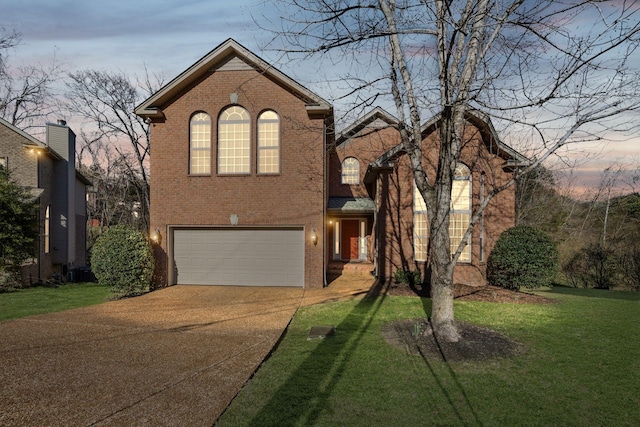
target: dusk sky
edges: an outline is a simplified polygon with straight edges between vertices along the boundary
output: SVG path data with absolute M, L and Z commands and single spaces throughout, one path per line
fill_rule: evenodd
M 321 81 L 324 77 L 313 71 L 314 64 L 309 64 L 308 70 L 278 62 L 277 54 L 260 50 L 271 36 L 255 24 L 253 20 L 264 21 L 266 16 L 274 21 L 278 20 L 268 1 L 258 0 L 217 1 L 207 0 L 114 0 L 107 2 L 92 2 L 84 0 L 0 0 L 0 27 L 21 32 L 22 45 L 10 52 L 10 65 L 45 63 L 55 57 L 69 71 L 92 69 L 122 72 L 128 75 L 143 75 L 145 65 L 151 73 L 160 74 L 167 81 L 173 78 L 226 39 L 233 38 L 304 85 L 330 101 L 333 94 L 328 93 L 327 84 Z M 589 149 L 594 160 L 580 167 L 585 170 L 600 171 L 614 161 L 620 159 L 630 164 L 640 165 L 640 151 L 638 138 L 624 141 L 611 142 Z

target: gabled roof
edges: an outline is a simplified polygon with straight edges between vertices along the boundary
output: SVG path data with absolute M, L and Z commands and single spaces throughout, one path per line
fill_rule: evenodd
M 36 148 L 41 150 L 53 158 L 57 160 L 61 159 L 60 155 L 48 146 L 29 134 L 1 118 L 0 119 L 0 123 L 21 136 L 26 140 L 22 144 L 25 148 L 34 149 Z
M 46 145 L 41 142 L 32 136 L 5 120 L 0 117 L 0 124 L 1 124 L 18 134 L 27 140 L 23 145 L 32 146 L 36 146 L 39 148 L 46 148 Z
M 336 140 L 336 145 L 339 145 L 356 135 L 368 126 L 373 125 L 374 128 L 391 127 L 397 127 L 398 119 L 380 107 L 377 107 L 356 121 L 351 125 L 342 131 L 338 136 Z
M 500 140 L 489 116 L 485 113 L 469 107 L 465 112 L 465 119 L 479 129 L 485 142 L 490 145 L 488 147 L 491 152 L 501 157 L 507 161 L 516 164 L 526 164 L 530 163 L 530 159 L 515 150 Z M 433 131 L 434 127 L 441 119 L 441 114 L 438 114 L 425 123 L 420 130 L 423 136 Z
M 501 157 L 514 165 L 531 163 L 529 159 L 504 143 L 499 138 L 494 128 L 488 115 L 477 110 L 472 109 L 465 111 L 465 118 L 480 130 L 484 140 L 491 152 Z M 385 167 L 389 161 L 393 160 L 397 156 L 406 152 L 402 143 L 384 153 L 370 165 L 373 167 Z M 438 114 L 425 123 L 421 128 L 421 133 L 423 138 L 428 134 L 433 131 L 441 119 L 441 115 Z
M 227 62 L 234 58 L 238 58 L 244 63 L 257 70 L 278 83 L 303 100 L 306 104 L 307 111 L 311 114 L 329 114 L 332 110 L 331 104 L 322 98 L 301 85 L 254 54 L 233 39 L 228 39 L 199 60 L 135 108 L 135 114 L 147 118 L 162 118 L 161 108 L 173 97 L 202 76 L 218 66 Z

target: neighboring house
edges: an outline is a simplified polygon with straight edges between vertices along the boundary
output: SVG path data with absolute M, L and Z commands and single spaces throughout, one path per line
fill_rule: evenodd
M 55 276 L 66 280 L 72 269 L 86 266 L 86 187 L 92 184 L 75 169 L 75 133 L 63 122 L 46 125 L 46 144 L 0 118 L 0 165 L 9 169 L 17 182 L 25 187 L 29 188 L 38 201 L 39 209 L 37 217 L 40 237 L 36 243 L 35 258 L 23 266 L 22 271 L 23 284 L 27 285 L 45 281 Z
M 334 138 L 332 105 L 265 62 L 232 39 L 228 39 L 137 107 L 135 112 L 151 124 L 153 155 L 151 162 L 151 235 L 158 243 L 156 249 L 158 285 L 189 284 L 320 287 L 326 284 L 327 271 L 337 263 L 358 263 L 386 280 L 398 269 L 424 269 L 426 254 L 426 216 L 420 199 L 414 199 L 414 184 L 393 116 L 378 107 Z M 511 178 L 511 168 L 526 159 L 499 141 L 488 119 L 471 112 L 468 117 L 468 138 L 454 186 L 454 212 L 452 216 L 452 246 L 468 218 L 471 208 L 495 185 Z M 456 270 L 456 279 L 475 284 L 484 283 L 484 263 L 499 233 L 515 223 L 514 187 L 492 200 Z M 424 124 L 425 161 L 434 160 L 438 118 Z

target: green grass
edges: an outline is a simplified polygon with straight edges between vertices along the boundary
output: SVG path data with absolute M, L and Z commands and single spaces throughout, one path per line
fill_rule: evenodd
M 0 293 L 0 321 L 19 318 L 32 315 L 61 311 L 74 308 L 98 304 L 107 301 L 110 295 L 109 286 L 102 286 L 95 283 L 66 284 L 56 288 L 48 287 L 36 287 L 23 289 L 9 293 Z
M 300 309 L 275 352 L 240 393 L 218 422 L 218 426 L 416 426 L 420 425 L 547 426 L 631 426 L 640 423 L 640 294 L 591 290 L 555 288 L 540 293 L 561 300 L 560 304 L 536 305 L 456 302 L 456 315 L 459 319 L 488 326 L 526 345 L 528 352 L 515 358 L 475 362 L 446 363 L 408 355 L 386 343 L 380 333 L 382 324 L 396 319 L 422 317 L 430 307 L 430 300 L 407 297 L 385 297 L 320 305 Z M 336 325 L 337 336 L 321 340 L 307 340 L 308 329 L 315 325 Z

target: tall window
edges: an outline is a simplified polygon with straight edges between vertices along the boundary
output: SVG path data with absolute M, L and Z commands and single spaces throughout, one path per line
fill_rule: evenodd
M 257 155 L 258 173 L 263 174 L 276 174 L 280 172 L 280 123 L 278 115 L 273 111 L 265 111 L 258 117 L 258 148 Z
M 451 206 L 449 231 L 450 235 L 450 247 L 452 255 L 456 251 L 469 225 L 471 216 L 471 176 L 469 168 L 463 164 L 458 163 L 455 170 L 451 196 Z M 469 241 L 460 256 L 459 261 L 471 261 L 471 242 Z
M 450 239 L 450 253 L 455 253 L 470 223 L 471 211 L 471 174 L 468 167 L 459 163 L 456 167 L 452 186 L 449 229 Z M 428 235 L 428 221 L 425 203 L 414 182 L 414 259 L 417 261 L 425 261 L 427 257 Z M 469 241 L 460 256 L 459 261 L 466 262 L 471 262 L 471 242 Z
M 417 261 L 427 261 L 428 234 L 427 211 L 425 202 L 414 181 L 413 210 L 414 208 L 414 259 Z
M 218 144 L 218 174 L 246 174 L 250 173 L 250 118 L 248 112 L 244 108 L 237 106 L 233 106 L 224 110 L 220 116 L 218 129 L 219 133 Z
M 359 162 L 356 158 L 352 157 L 348 157 L 343 160 L 342 165 L 342 184 L 348 184 L 355 185 L 359 184 L 360 174 L 360 167 Z
M 44 226 L 44 252 L 49 254 L 50 250 L 50 206 L 47 206 L 45 211 Z
M 211 120 L 209 115 L 205 113 L 197 113 L 191 118 L 190 125 L 190 174 L 198 175 L 199 174 L 210 174 L 211 158 Z

